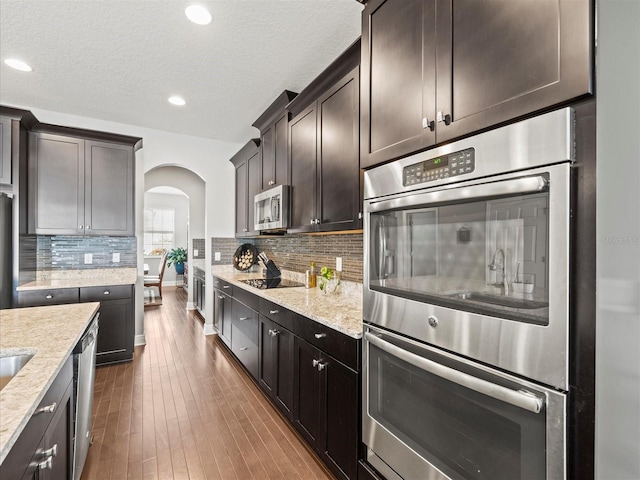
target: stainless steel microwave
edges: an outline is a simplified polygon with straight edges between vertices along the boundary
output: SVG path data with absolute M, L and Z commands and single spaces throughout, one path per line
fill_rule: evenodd
M 254 215 L 255 223 L 254 227 L 256 231 L 271 231 L 284 230 L 288 227 L 289 209 L 289 195 L 290 187 L 287 185 L 280 185 L 255 195 L 254 202 Z

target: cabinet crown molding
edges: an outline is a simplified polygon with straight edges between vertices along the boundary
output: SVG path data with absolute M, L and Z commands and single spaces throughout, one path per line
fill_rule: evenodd
M 262 132 L 264 128 L 274 122 L 283 112 L 289 103 L 298 96 L 297 92 L 286 90 L 284 90 L 265 111 L 252 125 Z
M 237 166 L 243 163 L 257 150 L 260 145 L 260 139 L 255 138 L 250 140 L 235 154 L 231 157 L 230 162 Z

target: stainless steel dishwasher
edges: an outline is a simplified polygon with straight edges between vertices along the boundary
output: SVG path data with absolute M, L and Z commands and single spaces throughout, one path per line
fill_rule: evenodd
M 95 379 L 96 357 L 96 343 L 98 331 L 98 313 L 91 322 L 74 351 L 74 452 L 73 475 L 74 480 L 80 479 L 92 437 L 91 433 L 92 419 L 93 396 Z

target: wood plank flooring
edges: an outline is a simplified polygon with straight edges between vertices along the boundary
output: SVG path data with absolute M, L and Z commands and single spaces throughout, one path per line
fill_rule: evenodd
M 321 480 L 333 478 L 292 428 L 278 413 L 258 388 L 224 348 L 216 336 L 205 337 L 202 332 L 202 322 L 196 313 L 185 311 L 186 295 L 179 289 L 167 288 L 163 293 L 163 306 L 145 309 L 145 330 L 147 346 L 136 348 L 133 362 L 97 368 L 95 385 L 93 439 L 81 480 L 166 479 L 247 479 L 298 479 Z

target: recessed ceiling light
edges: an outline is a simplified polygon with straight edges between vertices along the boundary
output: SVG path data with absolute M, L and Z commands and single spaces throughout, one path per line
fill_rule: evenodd
M 168 100 L 171 104 L 179 106 L 184 106 L 186 103 L 184 99 L 178 96 L 173 96 L 168 98 Z
M 9 58 L 4 61 L 6 65 L 17 70 L 21 71 L 28 72 L 32 71 L 32 67 L 20 60 L 12 58 Z
M 202 6 L 198 5 L 190 5 L 185 9 L 185 13 L 188 19 L 194 23 L 201 25 L 206 25 L 212 22 L 212 17 L 208 10 Z

